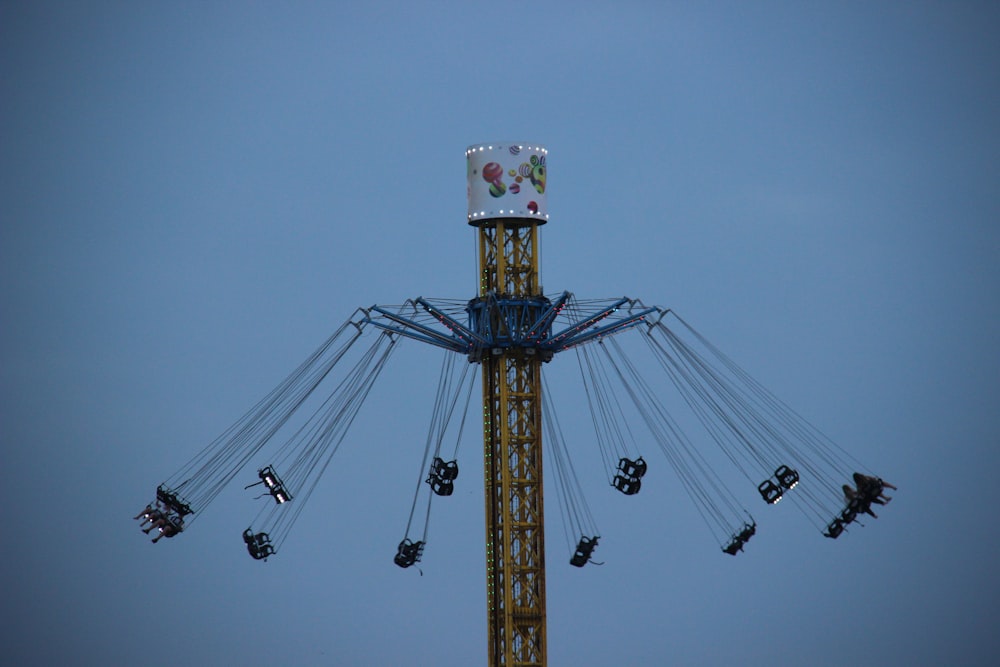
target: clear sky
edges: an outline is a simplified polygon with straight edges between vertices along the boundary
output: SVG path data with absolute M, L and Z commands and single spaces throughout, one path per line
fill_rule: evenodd
M 465 147 L 486 140 L 536 141 L 548 147 L 550 223 L 543 230 L 542 278 L 547 292 L 572 291 L 582 298 L 627 295 L 674 309 L 834 440 L 900 489 L 880 518 L 836 541 L 823 538 L 787 504 L 768 509 L 744 494 L 762 527 L 744 554 L 722 555 L 664 462 L 653 455 L 642 494 L 628 499 L 602 484 L 599 453 L 587 429 L 570 429 L 569 444 L 602 533 L 598 567 L 571 568 L 562 549 L 558 513 L 549 511 L 548 636 L 551 665 L 992 665 L 1000 649 L 1000 533 L 995 528 L 1000 495 L 1000 227 L 1000 10 L 990 2 L 698 3 L 586 2 L 176 2 L 0 2 L 0 458 L 4 661 L 22 665 L 478 665 L 487 660 L 483 506 L 476 438 L 463 445 L 457 493 L 436 505 L 421 574 L 393 566 L 419 469 L 440 355 L 413 343 L 394 357 L 281 553 L 264 564 L 249 558 L 238 535 L 254 513 L 240 488 L 225 494 L 183 536 L 151 546 L 131 520 L 161 482 L 244 412 L 356 309 L 418 296 L 470 298 L 475 290 L 474 232 L 465 221 Z M 556 406 L 563 423 L 586 424 L 580 403 Z M 551 380 L 571 386 L 575 375 L 555 362 L 545 368 Z

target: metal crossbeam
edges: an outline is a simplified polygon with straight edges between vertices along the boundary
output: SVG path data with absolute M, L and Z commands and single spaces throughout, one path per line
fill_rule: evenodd
M 623 297 L 611 305 L 589 317 L 565 329 L 552 337 L 548 343 L 548 347 L 552 349 L 558 348 L 561 344 L 582 332 L 617 311 L 619 307 L 630 301 L 627 297 Z
M 451 330 L 453 334 L 471 346 L 477 343 L 484 346 L 489 346 L 489 341 L 475 332 L 467 328 L 453 318 L 444 313 L 425 300 L 423 297 L 418 297 L 415 302 L 426 310 L 426 311 Z
M 635 314 L 589 331 L 585 331 L 569 338 L 562 338 L 558 344 L 554 342 L 540 346 L 544 349 L 550 349 L 555 352 L 564 350 L 600 337 L 614 334 L 643 322 L 647 315 L 658 310 L 655 308 L 648 308 Z
M 448 336 L 416 322 L 375 305 L 370 310 L 376 312 L 383 317 L 400 325 L 400 327 L 392 327 L 368 315 L 367 322 L 383 330 L 425 342 L 457 352 L 467 354 L 471 346 L 455 336 Z

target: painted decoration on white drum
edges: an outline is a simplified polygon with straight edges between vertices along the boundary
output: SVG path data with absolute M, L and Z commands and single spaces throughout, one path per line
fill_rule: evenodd
M 546 202 L 547 168 L 547 149 L 538 145 L 513 142 L 471 145 L 466 149 L 467 169 L 468 222 L 477 226 L 492 219 L 532 219 L 544 224 L 548 218 Z

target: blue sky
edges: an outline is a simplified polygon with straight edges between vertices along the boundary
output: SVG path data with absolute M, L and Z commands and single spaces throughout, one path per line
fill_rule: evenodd
M 1000 410 L 999 131 L 1000 12 L 992 3 L 393 3 L 5 3 L 0 6 L 0 427 L 5 476 L 0 514 L 8 542 L 0 561 L 7 621 L 0 630 L 6 658 L 16 664 L 239 664 L 273 658 L 290 665 L 485 664 L 484 518 L 475 439 L 463 443 L 459 490 L 436 508 L 421 575 L 390 563 L 411 503 L 440 355 L 409 344 L 393 359 L 281 553 L 264 564 L 249 559 L 238 536 L 251 514 L 239 489 L 220 497 L 189 532 L 153 547 L 130 520 L 160 483 L 253 404 L 358 307 L 421 296 L 469 298 L 475 293 L 475 232 L 465 223 L 465 147 L 483 140 L 531 141 L 548 147 L 550 223 L 543 230 L 542 278 L 547 292 L 572 291 L 582 298 L 627 295 L 674 309 L 834 440 L 899 487 L 896 500 L 868 525 L 835 542 L 823 538 L 789 506 L 772 507 L 746 554 L 723 556 L 664 464 L 633 499 L 603 487 L 598 452 L 585 428 L 569 433 L 573 459 L 602 532 L 600 567 L 570 568 L 560 551 L 558 516 L 549 506 L 548 631 L 550 664 L 704 665 L 743 664 L 991 664 L 1000 647 L 1000 577 L 996 573 Z M 556 361 L 545 369 L 551 380 L 571 388 L 575 375 Z M 558 408 L 562 424 L 585 418 L 573 403 Z

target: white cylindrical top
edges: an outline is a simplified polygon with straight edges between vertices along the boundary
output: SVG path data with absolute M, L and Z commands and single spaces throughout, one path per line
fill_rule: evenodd
M 468 223 L 477 226 L 488 220 L 500 218 L 531 219 L 543 224 L 548 218 L 546 201 L 547 149 L 537 145 L 514 142 L 498 142 L 469 146 L 466 152 L 467 170 Z

